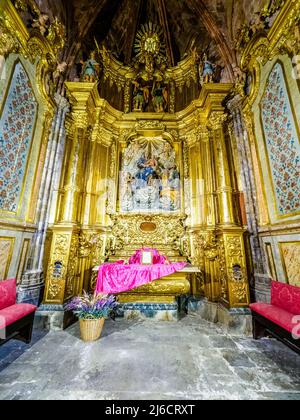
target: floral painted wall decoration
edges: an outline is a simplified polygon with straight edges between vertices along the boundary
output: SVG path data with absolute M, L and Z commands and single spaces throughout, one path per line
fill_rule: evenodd
M 15 67 L 12 79 L 0 121 L 0 211 L 16 213 L 18 209 L 23 185 L 26 172 L 26 168 L 35 127 L 38 106 L 28 77 L 21 63 L 17 63 Z
M 300 212 L 300 145 L 296 125 L 286 84 L 282 65 L 278 62 L 274 67 L 269 77 L 264 95 L 262 99 L 261 106 L 262 120 L 273 183 L 276 200 L 277 211 L 280 216 L 292 215 Z

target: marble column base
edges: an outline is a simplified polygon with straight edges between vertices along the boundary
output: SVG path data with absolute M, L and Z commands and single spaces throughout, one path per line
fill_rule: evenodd
M 146 319 L 154 321 L 178 321 L 180 317 L 179 307 L 177 303 L 172 304 L 140 303 L 128 303 L 124 304 L 120 304 L 117 315 L 127 320 L 131 319 L 144 320 Z
M 76 322 L 76 318 L 70 313 L 66 313 L 62 305 L 41 305 L 38 309 L 36 313 L 35 320 L 35 327 L 40 329 L 44 329 L 50 331 L 56 331 L 63 330 L 70 326 L 72 323 Z
M 251 288 L 251 290 L 252 300 L 256 302 L 262 302 L 269 303 L 271 299 L 271 280 L 268 276 L 260 275 L 255 275 L 254 278 L 254 284 Z
M 210 302 L 206 298 L 198 299 L 191 298 L 188 303 L 188 313 L 190 314 L 195 313 L 200 314 L 202 318 L 208 321 L 221 324 L 231 335 L 235 335 L 252 336 L 252 318 L 250 309 L 246 308 L 241 308 L 229 309 L 218 303 Z
M 32 304 L 36 306 L 40 305 L 42 299 L 44 288 L 44 284 L 43 273 L 39 271 L 31 271 L 30 272 L 26 272 L 22 275 L 21 283 L 18 287 L 17 295 L 17 299 L 18 303 L 27 303 Z
M 124 304 L 120 304 L 117 311 L 117 318 L 122 318 L 128 320 L 136 319 L 137 320 L 166 321 L 177 322 L 182 316 L 181 306 L 177 303 L 172 304 L 140 303 L 128 303 Z M 64 312 L 63 305 L 41 305 L 36 313 L 35 322 L 35 327 L 51 331 L 55 331 L 64 330 L 77 320 L 72 314 Z

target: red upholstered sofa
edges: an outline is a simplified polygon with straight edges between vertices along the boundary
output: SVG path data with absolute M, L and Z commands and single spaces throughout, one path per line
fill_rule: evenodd
M 0 282 L 0 345 L 13 338 L 29 343 L 31 341 L 34 317 L 37 307 L 29 304 L 16 304 L 16 299 L 17 291 L 15 278 L 7 281 Z
M 271 303 L 254 303 L 250 305 L 253 317 L 253 333 L 255 339 L 259 339 L 269 333 L 273 336 L 286 344 L 291 348 L 300 354 L 300 288 L 283 283 L 273 281 L 271 291 Z

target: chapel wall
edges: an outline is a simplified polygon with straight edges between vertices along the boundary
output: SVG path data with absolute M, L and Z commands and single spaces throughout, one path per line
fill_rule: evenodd
M 63 153 L 64 133 L 63 122 L 68 109 L 65 99 L 55 94 L 55 83 L 52 73 L 55 69 L 56 55 L 63 44 L 63 27 L 57 20 L 48 22 L 50 31 L 45 34 L 26 24 L 29 14 L 28 4 L 24 6 L 25 21 L 17 9 L 20 4 L 13 4 L 10 0 L 0 3 L 0 151 L 1 155 L 0 186 L 0 281 L 10 278 L 17 278 L 18 286 L 18 300 L 36 304 L 40 302 L 41 292 L 43 288 L 43 259 L 46 231 L 49 214 L 50 197 L 60 175 L 59 160 Z M 41 12 L 36 8 L 35 12 L 38 16 Z
M 0 253 L 1 257 L 0 270 L 0 280 L 16 277 L 19 284 L 29 256 L 29 248 L 30 242 L 36 229 L 39 189 L 42 181 L 43 165 L 47 148 L 47 137 L 49 126 L 45 121 L 44 117 L 47 112 L 47 103 L 43 98 L 36 82 L 37 66 L 18 54 L 10 54 L 7 58 L 3 67 L 1 79 L 1 89 L 2 95 L 0 105 L 1 112 L 0 117 L 0 136 L 2 140 L 1 157 L 2 162 L 0 179 L 1 187 L 0 222 Z
M 299 24 L 300 4 L 295 0 L 280 5 L 272 2 L 260 12 L 268 20 L 263 28 L 260 20 L 244 27 L 237 33 L 236 46 L 240 59 L 240 73 L 232 97 L 228 98 L 227 105 L 232 120 L 230 130 L 231 141 L 235 152 L 234 160 L 239 171 L 245 211 L 242 216 L 246 223 L 249 233 L 250 253 L 252 257 L 252 272 L 250 280 L 252 299 L 258 301 L 270 301 L 271 279 L 299 286 L 299 207 L 300 203 L 299 164 L 299 78 L 297 65 L 299 54 Z
M 295 80 L 295 70 L 288 55 L 277 55 L 268 63 L 260 68 L 261 76 L 258 96 L 252 108 L 253 112 L 256 137 L 256 148 L 258 156 L 258 167 L 256 171 L 257 182 L 261 182 L 263 186 L 263 194 L 259 203 L 260 208 L 265 207 L 268 215 L 267 220 L 260 219 L 260 235 L 266 255 L 269 273 L 272 278 L 279 281 L 287 282 L 292 285 L 300 286 L 299 274 L 300 270 L 300 145 L 299 121 L 300 117 L 300 101 L 299 80 Z

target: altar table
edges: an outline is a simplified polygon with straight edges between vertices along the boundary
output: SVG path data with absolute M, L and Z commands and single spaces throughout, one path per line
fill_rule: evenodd
M 131 291 L 154 281 L 173 274 L 185 268 L 188 263 L 182 262 L 163 264 L 159 263 L 150 265 L 144 265 L 135 263 L 125 264 L 123 260 L 117 263 L 109 264 L 107 263 L 100 266 L 98 276 L 96 287 L 96 293 L 115 294 Z
M 201 273 L 201 270 L 197 267 L 188 264 L 178 271 L 157 280 L 141 286 L 132 290 L 125 292 L 119 294 L 119 303 L 130 303 L 128 302 L 136 303 L 138 302 L 143 303 L 151 302 L 162 303 L 172 303 L 176 301 L 176 297 L 189 294 L 196 294 L 198 289 L 195 285 L 196 281 L 196 276 Z M 93 277 L 96 277 L 100 267 L 98 266 L 93 268 Z M 93 282 L 96 287 L 95 279 Z

